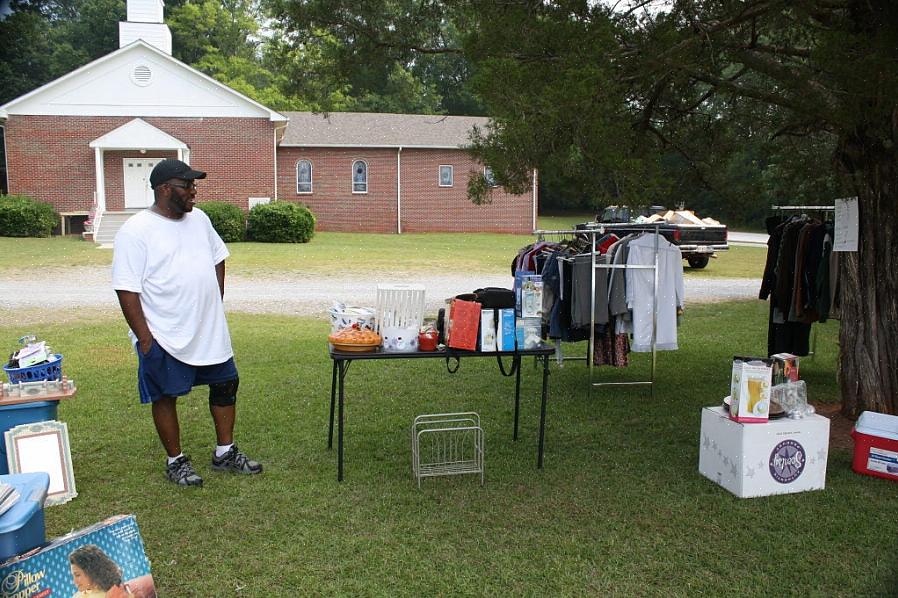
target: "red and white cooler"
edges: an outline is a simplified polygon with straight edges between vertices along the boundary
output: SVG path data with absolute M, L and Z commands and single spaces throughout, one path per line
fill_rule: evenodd
M 898 481 L 898 416 L 869 411 L 865 411 L 860 415 L 851 434 L 855 443 L 855 447 L 852 468 L 855 472 Z

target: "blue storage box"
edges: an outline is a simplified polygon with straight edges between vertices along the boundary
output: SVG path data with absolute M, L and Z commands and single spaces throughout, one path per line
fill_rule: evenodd
M 50 481 L 48 473 L 41 472 L 10 475 L 0 475 L 0 481 L 14 486 L 20 495 L 18 502 L 0 516 L 0 562 L 34 549 L 46 541 L 43 505 L 48 491 Z
M 8 430 L 19 425 L 51 420 L 56 420 L 59 401 L 42 401 L 0 406 L 0 474 L 9 474 L 5 439 L 1 435 Z

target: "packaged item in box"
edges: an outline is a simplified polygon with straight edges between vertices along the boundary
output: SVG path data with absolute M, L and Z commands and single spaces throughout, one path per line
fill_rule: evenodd
M 497 350 L 496 327 L 496 309 L 485 309 L 481 308 L 481 314 L 480 331 L 479 348 L 481 352 L 494 352 Z
M 499 310 L 499 323 L 497 329 L 497 337 L 498 349 L 501 351 L 514 351 L 516 346 L 515 313 L 513 308 L 507 308 Z
M 520 317 L 522 312 L 522 289 L 524 281 L 529 277 L 535 275 L 535 272 L 522 270 L 515 272 L 514 288 L 515 296 L 515 312 L 516 316 Z
M 793 354 L 785 353 L 779 353 L 771 356 L 773 363 L 773 376 L 772 383 L 775 385 L 782 384 L 788 381 L 795 382 L 799 381 L 799 358 Z
M 527 277 L 523 280 L 521 294 L 521 318 L 539 318 L 542 314 L 542 304 L 543 284 L 541 275 L 532 275 Z
M 480 320 L 481 307 L 479 303 L 454 299 L 450 302 L 449 314 L 448 347 L 456 349 L 476 350 Z
M 742 364 L 749 361 L 761 361 L 765 358 L 758 357 L 742 356 L 734 356 L 732 360 L 730 395 L 734 401 L 738 400 L 738 394 L 740 389 L 741 379 Z
M 738 387 L 731 399 L 730 417 L 737 422 L 750 423 L 763 423 L 768 421 L 770 406 L 770 393 L 772 374 L 772 361 L 768 359 L 760 360 L 742 361 Z
M 102 579 L 102 587 L 95 588 L 100 596 L 126 595 L 138 598 L 155 598 L 156 592 L 144 546 L 135 518 L 131 515 L 118 515 L 88 527 L 55 539 L 47 545 L 9 560 L 0 566 L 0 584 L 4 596 L 31 598 L 54 596 L 67 597 L 81 594 L 72 576 L 76 567 L 89 577 L 95 572 L 92 578 L 95 582 Z
M 516 325 L 516 340 L 518 349 L 531 349 L 538 348 L 541 344 L 542 340 L 541 335 L 541 318 L 522 318 L 517 320 Z

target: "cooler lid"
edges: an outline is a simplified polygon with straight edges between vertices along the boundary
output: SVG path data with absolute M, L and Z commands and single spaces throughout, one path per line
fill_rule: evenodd
M 0 475 L 0 480 L 15 487 L 20 496 L 19 500 L 8 510 L 0 516 L 0 534 L 17 531 L 26 525 L 37 511 L 43 508 L 50 482 L 48 473 L 43 472 L 28 473 L 7 475 Z
M 869 411 L 862 412 L 855 425 L 855 430 L 860 433 L 886 438 L 894 440 L 898 440 L 898 416 Z

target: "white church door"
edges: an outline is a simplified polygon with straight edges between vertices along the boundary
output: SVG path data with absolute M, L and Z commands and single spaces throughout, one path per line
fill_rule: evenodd
M 125 209 L 137 209 L 146 208 L 152 205 L 154 200 L 153 190 L 150 188 L 149 177 L 153 168 L 162 158 L 127 158 L 123 159 L 123 167 L 124 205 Z

